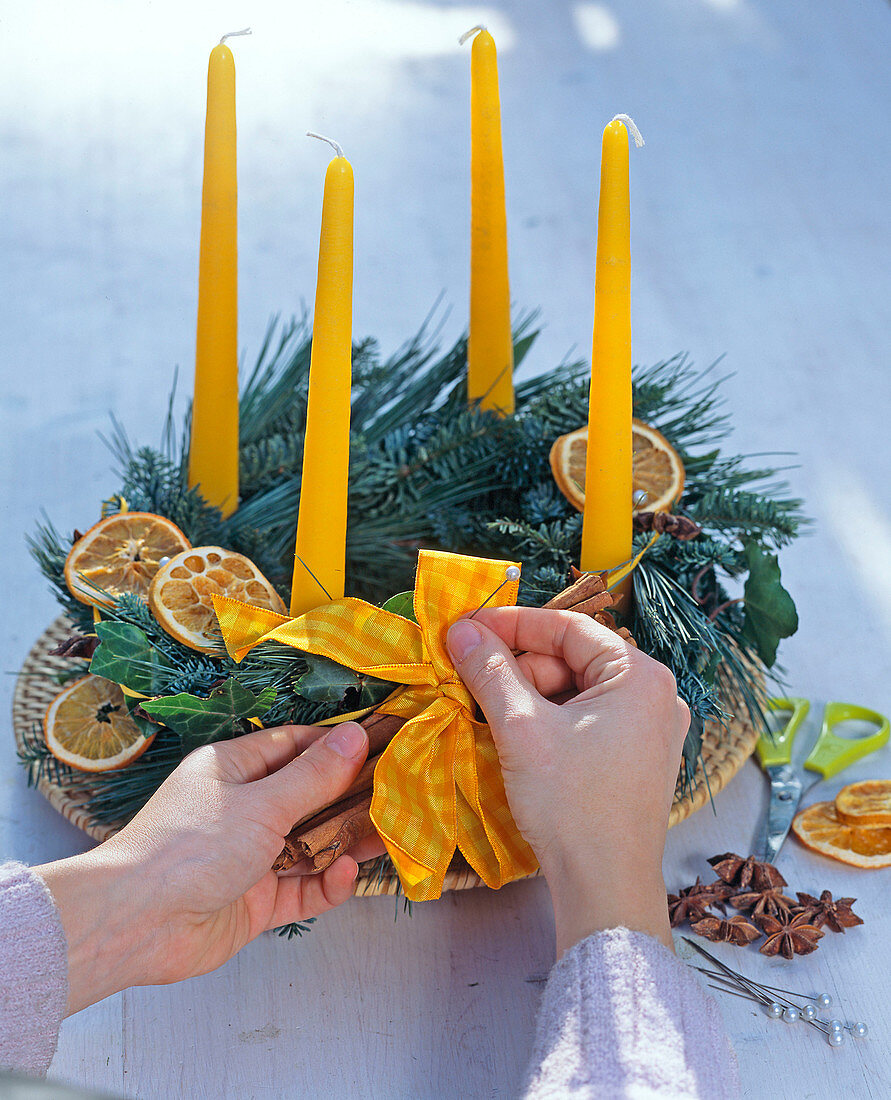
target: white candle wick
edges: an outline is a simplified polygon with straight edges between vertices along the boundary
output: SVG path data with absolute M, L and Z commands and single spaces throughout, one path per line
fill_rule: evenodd
M 476 25 L 460 36 L 458 40 L 459 45 L 463 45 L 467 40 L 471 38 L 479 32 L 487 31 L 487 27 L 484 25 Z
M 340 157 L 344 157 L 344 153 L 342 148 L 338 142 L 330 138 L 315 132 L 307 131 L 306 136 L 312 137 L 326 142 L 334 148 L 337 156 Z
M 632 136 L 636 147 L 643 147 L 645 143 L 643 138 L 638 128 L 632 118 L 626 114 L 617 114 L 610 122 L 619 121 L 625 124 Z
M 224 44 L 227 38 L 250 35 L 252 34 L 252 29 L 250 27 L 232 32 L 229 32 L 223 35 L 220 40 L 220 45 Z

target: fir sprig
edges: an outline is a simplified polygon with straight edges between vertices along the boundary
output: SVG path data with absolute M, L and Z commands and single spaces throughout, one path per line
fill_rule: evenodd
M 64 581 L 64 568 L 67 555 L 74 540 L 73 535 L 66 539 L 47 518 L 27 540 L 30 551 L 40 571 L 49 583 L 51 589 L 63 612 L 71 621 L 75 628 L 85 633 L 91 632 L 93 623 L 92 608 L 74 598 Z
M 549 453 L 556 437 L 574 430 L 587 421 L 589 372 L 584 362 L 570 362 L 516 384 L 516 414 L 502 419 L 466 403 L 466 337 L 440 353 L 435 326 L 430 322 L 391 357 L 383 357 L 372 339 L 354 343 L 346 591 L 376 602 L 411 587 L 419 546 L 523 561 L 520 603 L 541 604 L 564 587 L 569 566 L 579 561 L 582 517 L 557 489 L 550 474 Z M 781 481 L 786 456 L 742 456 L 724 452 L 731 424 L 716 364 L 701 372 L 682 355 L 633 372 L 634 414 L 660 430 L 683 458 L 687 479 L 679 507 L 703 532 L 687 543 L 664 535 L 649 550 L 634 575 L 635 603 L 628 625 L 641 647 L 671 667 L 695 718 L 685 753 L 689 781 L 699 750 L 697 731 L 704 719 L 721 719 L 731 707 L 760 722 L 764 703 L 763 667 L 752 647 L 743 607 L 731 595 L 748 576 L 747 547 L 766 552 L 785 546 L 807 526 L 799 502 Z M 189 416 L 178 430 L 170 407 L 160 448 L 134 447 L 117 424 L 109 440 L 119 467 L 119 490 L 106 504 L 107 513 L 122 506 L 163 514 L 180 526 L 193 544 L 218 544 L 248 555 L 285 596 L 293 564 L 293 540 L 299 506 L 311 336 L 306 317 L 288 324 L 272 323 L 240 398 L 240 508 L 227 520 L 187 484 Z M 266 723 L 318 721 L 349 709 L 346 703 L 316 702 L 300 696 L 298 683 L 310 667 L 302 655 L 287 646 L 265 643 L 237 665 L 224 654 L 197 654 L 166 635 L 140 600 L 125 596 L 102 616 L 138 626 L 171 667 L 160 671 L 159 691 L 205 695 L 230 675 L 255 694 L 271 686 L 277 694 Z M 170 730 L 162 730 L 149 750 L 123 773 L 110 773 L 91 786 L 91 810 L 102 821 L 130 815 L 175 764 L 182 747 Z M 70 542 L 46 522 L 32 540 L 32 552 L 67 612 L 83 630 L 92 630 L 92 609 L 74 600 L 64 583 L 63 568 Z M 535 318 L 528 315 L 515 332 L 515 361 L 520 362 L 535 340 Z M 33 768 L 52 768 L 31 745 Z

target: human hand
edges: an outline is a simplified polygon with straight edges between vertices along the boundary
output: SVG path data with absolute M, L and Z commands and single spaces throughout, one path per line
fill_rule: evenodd
M 69 1014 L 130 985 L 169 983 L 216 969 L 262 931 L 320 914 L 350 898 L 358 868 L 355 856 L 364 860 L 384 850 L 377 837 L 369 838 L 318 875 L 277 875 L 270 870 L 294 822 L 333 801 L 351 783 L 367 755 L 368 741 L 363 727 L 347 722 L 328 731 L 312 727 L 288 726 L 256 732 L 195 750 L 177 767 L 145 806 L 121 832 L 88 853 L 36 868 L 47 884 L 60 911 L 69 947 Z
M 536 854 L 553 896 L 558 954 L 590 933 L 618 925 L 649 933 L 671 945 L 661 865 L 669 814 L 690 711 L 678 697 L 672 672 L 591 619 L 573 612 L 511 607 L 484 610 L 451 626 L 447 641 L 456 669 L 486 714 L 499 755 L 508 803 L 518 828 Z M 550 699 L 571 694 L 562 704 Z

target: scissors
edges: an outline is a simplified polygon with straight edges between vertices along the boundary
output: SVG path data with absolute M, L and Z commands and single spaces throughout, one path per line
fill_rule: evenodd
M 837 702 L 826 703 L 823 713 L 821 733 L 802 767 L 821 774 L 807 787 L 803 788 L 803 777 L 791 765 L 792 744 L 810 710 L 810 701 L 803 698 L 791 697 L 770 699 L 769 706 L 774 713 L 790 712 L 790 717 L 784 726 L 772 735 L 762 734 L 757 743 L 756 750 L 760 763 L 772 781 L 769 808 L 756 851 L 759 858 L 772 863 L 786 838 L 803 795 L 823 780 L 833 777 L 854 762 L 884 746 L 889 741 L 889 719 L 875 711 L 856 705 Z M 858 737 L 843 737 L 833 732 L 839 724 L 852 720 L 867 723 L 876 728 Z

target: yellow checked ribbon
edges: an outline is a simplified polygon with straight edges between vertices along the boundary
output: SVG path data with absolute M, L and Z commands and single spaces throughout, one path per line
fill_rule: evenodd
M 419 553 L 414 600 L 416 623 L 355 598 L 340 599 L 294 619 L 223 596 L 214 597 L 214 605 L 228 652 L 238 662 L 260 641 L 275 640 L 333 660 L 356 671 L 404 686 L 376 709 L 408 720 L 384 752 L 375 770 L 371 817 L 398 871 L 406 896 L 413 901 L 439 898 L 443 879 L 457 846 L 488 887 L 497 888 L 536 869 L 534 853 L 520 835 L 508 809 L 497 752 L 488 725 L 475 719 L 475 702 L 452 665 L 444 640 L 450 624 L 482 606 L 511 606 L 517 601 L 518 581 L 505 581 L 507 567 L 517 564 L 424 550 Z

